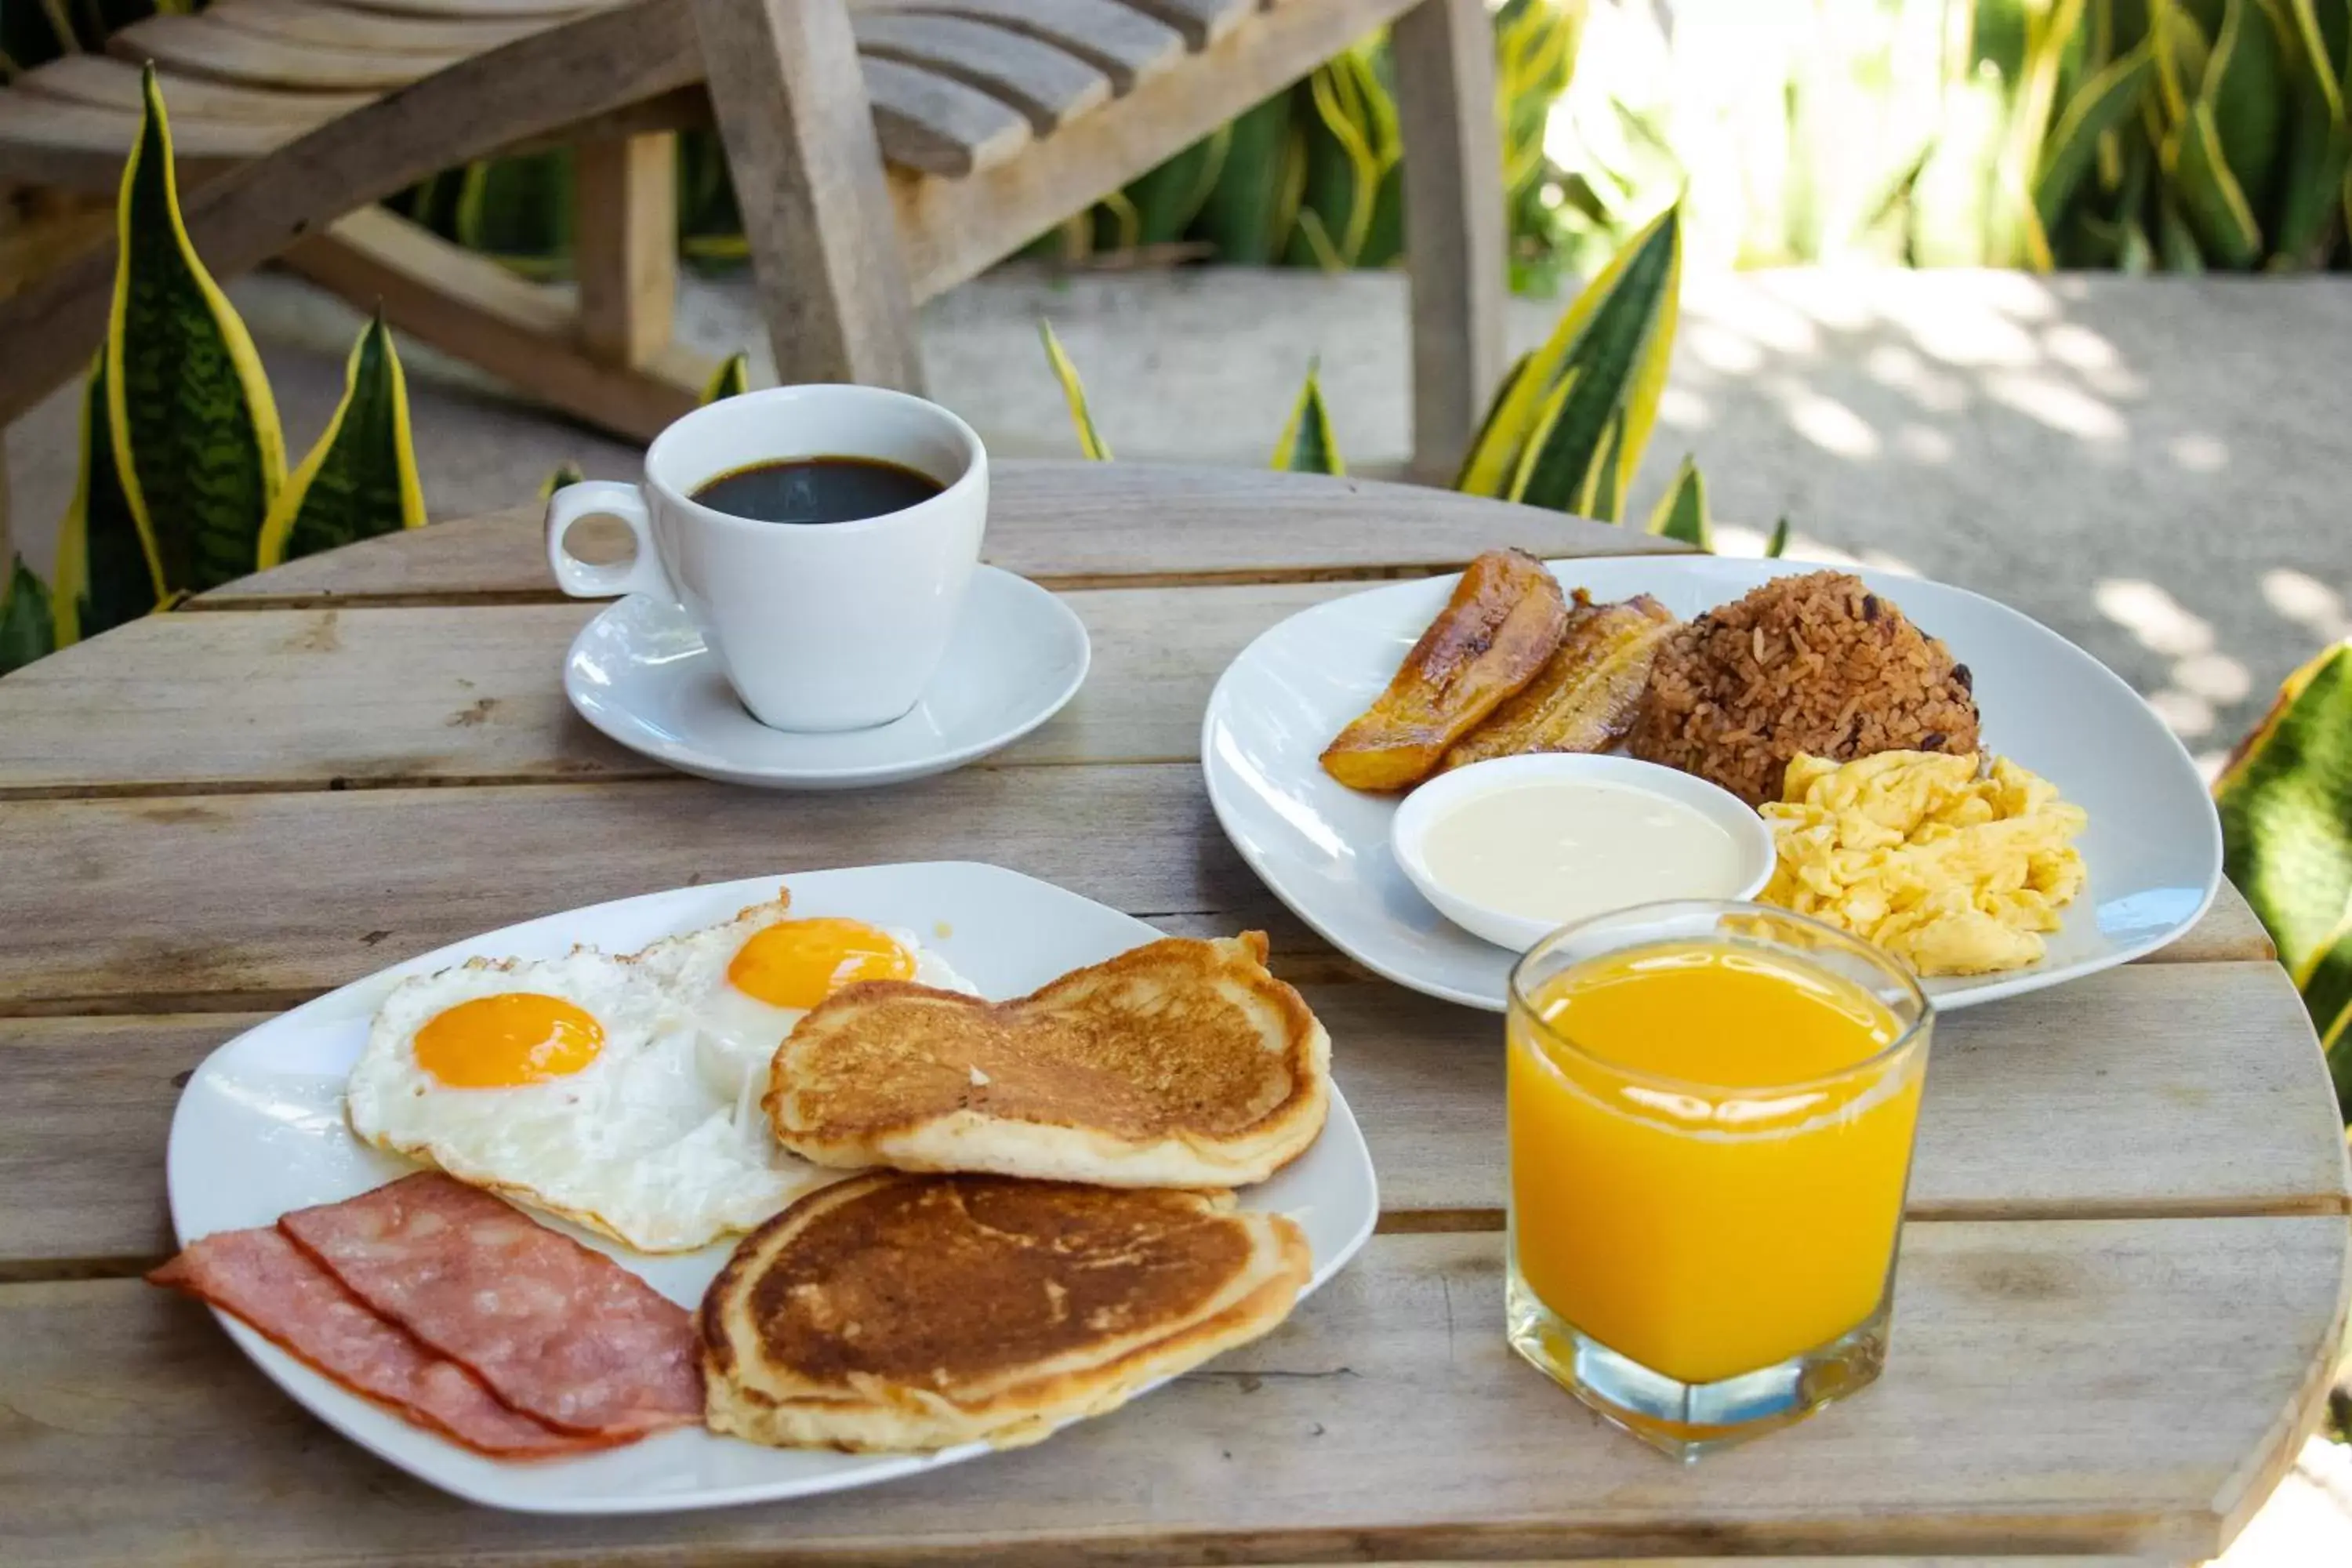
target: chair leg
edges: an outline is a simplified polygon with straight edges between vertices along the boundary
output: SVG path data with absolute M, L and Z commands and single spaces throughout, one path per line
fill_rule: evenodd
M 573 250 L 578 293 L 580 342 L 590 356 L 618 366 L 643 366 L 671 342 L 677 284 L 677 150 L 674 133 L 585 140 L 574 148 L 575 224 Z
M 1504 310 L 1507 289 L 1507 259 L 1491 25 L 1482 0 L 1424 0 L 1391 25 L 1397 101 L 1403 148 L 1405 241 L 1411 289 L 1413 394 L 1412 477 L 1429 484 L 1450 481 L 1504 370 Z
M 726 151 L 781 381 L 856 381 L 916 392 L 922 382 L 910 291 L 845 0 L 692 0 L 715 117 Z

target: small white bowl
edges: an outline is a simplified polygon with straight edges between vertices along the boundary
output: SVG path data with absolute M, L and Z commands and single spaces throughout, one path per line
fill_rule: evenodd
M 1775 868 L 1777 853 L 1770 829 L 1759 814 L 1732 794 L 1695 775 L 1626 756 L 1576 753 L 1535 753 L 1480 762 L 1437 775 L 1411 793 L 1395 812 L 1391 824 L 1391 854 L 1409 880 L 1445 918 L 1488 942 L 1522 953 L 1555 929 L 1555 924 L 1473 902 L 1450 890 L 1432 875 L 1423 849 L 1433 822 L 1479 795 L 1540 781 L 1569 782 L 1637 790 L 1691 807 L 1730 832 L 1741 853 L 1743 879 L 1738 887 L 1692 889 L 1670 896 L 1750 900 L 1765 887 Z

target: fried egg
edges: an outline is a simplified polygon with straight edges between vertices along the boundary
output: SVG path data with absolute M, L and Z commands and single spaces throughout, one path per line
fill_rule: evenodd
M 938 954 L 925 949 L 914 931 L 837 916 L 792 917 L 787 896 L 743 910 L 732 921 L 662 941 L 636 956 L 640 967 L 685 1015 L 697 1035 L 697 1058 L 706 1087 L 764 1126 L 759 1105 L 771 1063 L 783 1040 L 806 1013 L 845 985 L 871 980 L 904 980 L 976 995 L 977 990 Z
M 731 1081 L 716 1089 L 699 1060 L 698 1029 L 643 964 L 581 949 L 557 960 L 479 961 L 402 982 L 383 1001 L 346 1087 L 346 1112 L 353 1131 L 371 1143 L 433 1164 L 461 1180 L 539 1206 L 646 1252 L 689 1250 L 759 1224 L 828 1176 L 776 1146 L 755 1104 L 746 1115 Z

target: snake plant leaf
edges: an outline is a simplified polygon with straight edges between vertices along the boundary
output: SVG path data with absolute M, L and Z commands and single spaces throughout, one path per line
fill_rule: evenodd
M 1307 175 L 1300 217 L 1314 212 L 1344 267 L 1361 263 L 1385 182 L 1402 154 L 1396 104 L 1361 45 L 1318 67 L 1307 80 L 1311 115 L 1306 118 Z
M 2216 138 L 2231 177 L 2252 205 L 2263 205 L 2273 183 L 2290 86 L 2282 40 L 2273 12 L 2260 0 L 2227 0 L 2201 97 L 2212 106 Z
M 122 174 L 118 213 L 119 253 L 105 351 L 109 422 L 129 509 L 157 547 L 166 592 L 205 590 L 256 570 L 260 530 L 285 475 L 283 438 L 266 375 L 246 328 L 194 252 L 180 216 L 168 120 L 152 65 L 143 78 L 144 120 Z
M 2145 44 L 2097 71 L 2074 92 L 2044 143 L 2033 186 L 2033 201 L 2045 232 L 2055 232 L 2084 174 L 2090 171 L 2103 142 L 2134 118 L 2155 73 L 2155 52 Z
M 1570 364 L 1581 373 L 1547 433 L 1517 498 L 1526 503 L 1562 510 L 1578 509 L 1580 497 L 1622 498 L 1648 439 L 1664 387 L 1677 321 L 1681 265 L 1679 202 L 1637 236 L 1570 309 L 1513 397 L 1528 397 L 1538 384 L 1547 396 Z M 1589 500 L 1582 514 L 1613 521 L 1615 511 L 1592 510 Z M 1612 470 L 1603 478 L 1594 472 L 1604 451 Z
M 1626 417 L 1622 411 L 1612 417 L 1604 432 L 1600 450 L 1568 509 L 1583 517 L 1613 524 L 1620 521 L 1624 471 L 1622 459 L 1626 436 Z
M 551 499 L 555 492 L 568 486 L 584 482 L 586 478 L 584 472 L 575 461 L 565 459 L 551 471 L 539 487 L 538 500 L 544 502 Z
M 2166 191 L 2158 198 L 2156 246 L 2165 271 L 2185 274 L 2201 274 L 2205 269 L 2202 250 L 2169 192 Z
M 489 257 L 516 272 L 536 279 L 556 278 L 568 272 L 572 240 L 575 193 L 572 153 L 569 147 L 477 162 L 466 168 L 461 178 L 454 221 L 457 243 Z
M 2260 918 L 2291 972 L 2301 972 L 2352 911 L 2352 642 L 2336 645 L 2289 677 L 2265 719 L 2241 745 L 2214 787 L 2222 830 L 2225 870 Z
M 1082 455 L 1089 460 L 1110 460 L 1113 454 L 1097 428 L 1078 372 L 1066 354 L 1047 320 L 1042 317 L 1038 320 L 1041 337 L 1048 363 L 1063 391 L 1079 442 Z
M 1674 333 L 1680 270 L 1679 202 L 1631 238 L 1564 311 L 1549 339 L 1507 383 L 1464 464 L 1456 489 L 1497 498 L 1523 489 L 1516 481 L 1529 443 L 1544 449 L 1559 445 L 1544 493 L 1566 493 L 1580 483 L 1611 410 L 1637 386 L 1654 383 L 1638 435 L 1645 442 Z M 1566 425 L 1567 405 L 1534 441 L 1548 405 L 1572 363 L 1582 370 L 1574 425 Z
M 123 489 L 110 428 L 104 353 L 95 357 L 85 386 L 80 428 L 80 448 L 75 493 L 59 530 L 57 580 L 54 596 L 56 641 L 61 647 L 152 613 L 165 598 L 161 560 L 152 533 L 132 510 Z
M 1528 438 L 1522 446 L 1503 495 L 1513 501 L 1521 500 L 1538 460 L 1548 445 L 1549 435 L 1580 374 L 1580 368 L 1571 364 L 1561 375 L 1556 386 L 1545 397 L 1537 413 L 1535 423 Z M 1527 356 L 1522 356 L 1521 368 L 1528 364 Z
M 1790 542 L 1790 520 L 1783 514 L 1776 521 L 1763 551 L 1763 556 L 1768 559 L 1779 559 L 1783 556 Z
M 1180 240 L 1196 218 L 1220 179 L 1234 139 L 1233 127 L 1227 123 L 1128 184 L 1125 192 L 1137 216 L 1138 241 L 1144 246 L 1168 245 Z
M 1319 385 L 1319 365 L 1311 362 L 1302 389 L 1271 459 L 1271 467 L 1276 470 L 1341 475 L 1346 472 Z
M 53 619 L 51 594 L 19 556 L 15 556 L 5 588 L 0 590 L 0 675 L 5 675 L 54 651 L 58 645 Z
M 1215 247 L 1218 259 L 1233 265 L 1268 265 L 1278 258 L 1286 248 L 1297 206 L 1295 195 L 1285 201 L 1290 181 L 1304 178 L 1303 165 L 1293 172 L 1294 156 L 1302 156 L 1293 145 L 1293 98 L 1286 90 L 1264 101 L 1233 121 L 1222 173 L 1202 203 L 1194 223 L 1198 234 Z
M 1691 456 L 1685 455 L 1668 488 L 1649 518 L 1646 531 L 1654 536 L 1676 541 L 1713 554 L 1715 548 L 1705 482 Z
M 381 313 L 361 333 L 347 361 L 344 394 L 324 432 L 279 493 L 262 531 L 257 564 L 266 569 L 302 556 L 391 531 L 425 526 L 425 515 L 414 453 L 404 372 Z
M 2352 913 L 2346 918 L 2294 974 L 2328 1062 L 2342 1116 L 2352 1125 Z
M 2284 163 L 2273 266 L 2317 268 L 2326 263 L 2333 221 L 2352 161 L 2352 121 L 2347 121 L 2347 99 L 2352 99 L 2352 6 L 2329 3 L 2323 15 L 2311 0 L 2291 0 L 2293 73 L 2298 81 Z
M 713 373 L 701 392 L 700 404 L 706 406 L 726 398 L 744 394 L 750 390 L 748 354 L 739 350 L 728 357 Z
M 2200 250 L 2225 267 L 2241 269 L 2252 267 L 2261 255 L 2263 237 L 2255 215 L 2223 155 L 2211 104 L 2200 100 L 2191 104 L 2187 121 L 2164 149 L 2166 171 L 2181 215 L 2199 240 Z
M 1456 491 L 1470 492 L 1471 466 L 1492 438 L 1499 417 L 1509 404 L 1514 391 L 1522 382 L 1534 362 L 1534 351 L 1527 351 L 1517 354 L 1495 390 L 1452 485 Z M 1501 493 L 1508 494 L 1507 483 Z

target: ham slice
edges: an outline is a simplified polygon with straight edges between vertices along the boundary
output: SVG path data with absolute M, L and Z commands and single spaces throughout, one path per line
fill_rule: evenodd
M 370 1309 L 472 1372 L 504 1403 L 562 1431 L 621 1440 L 702 1420 L 704 1404 L 698 1341 L 690 1313 L 610 1258 L 537 1223 L 501 1200 L 439 1173 L 423 1173 L 348 1200 L 285 1215 L 278 1227 Z
M 506 1406 L 461 1365 L 432 1352 L 352 1297 L 336 1279 L 274 1227 L 217 1233 L 202 1238 L 146 1277 L 150 1282 L 181 1290 L 236 1316 L 294 1356 L 350 1389 L 485 1455 L 510 1458 L 547 1458 L 604 1447 L 610 1440 L 563 1433 Z

